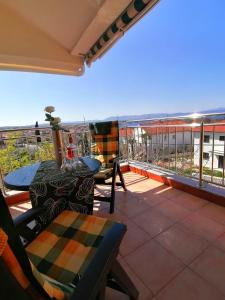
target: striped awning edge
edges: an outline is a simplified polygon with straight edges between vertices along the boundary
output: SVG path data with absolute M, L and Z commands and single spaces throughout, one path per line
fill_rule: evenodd
M 134 0 L 125 10 L 107 29 L 98 39 L 90 49 L 85 57 L 87 65 L 89 65 L 98 58 L 102 56 L 116 41 L 118 39 L 135 23 L 146 13 L 153 8 L 153 6 L 159 2 L 159 0 Z

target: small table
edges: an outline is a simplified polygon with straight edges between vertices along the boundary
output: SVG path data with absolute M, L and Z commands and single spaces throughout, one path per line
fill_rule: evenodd
M 8 189 L 20 191 L 29 191 L 32 182 L 41 164 L 40 162 L 27 166 L 25 166 L 20 168 L 15 171 L 11 172 L 6 176 L 4 178 L 4 184 Z M 101 165 L 99 161 L 95 159 L 93 159 L 89 157 L 83 157 L 79 158 L 90 170 L 93 174 L 93 175 L 97 173 L 99 170 Z
M 74 161 L 75 167 L 70 173 L 60 169 L 55 161 L 46 161 L 21 168 L 8 174 L 4 179 L 5 186 L 10 189 L 22 191 L 29 191 L 32 207 L 43 207 L 43 211 L 39 217 L 40 224 L 48 224 L 53 219 L 62 211 L 65 209 L 69 209 L 83 213 L 93 213 L 94 181 L 93 175 L 99 171 L 101 164 L 98 160 L 87 157 L 82 157 Z

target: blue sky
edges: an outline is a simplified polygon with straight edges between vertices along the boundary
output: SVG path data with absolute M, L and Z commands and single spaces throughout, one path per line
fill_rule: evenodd
M 41 123 L 45 119 L 43 110 L 46 105 L 53 105 L 57 108 L 55 115 L 60 116 L 63 121 L 82 120 L 83 116 L 87 119 L 101 119 L 111 116 L 163 112 L 167 113 L 178 112 L 191 112 L 225 106 L 225 0 L 161 0 L 159 4 L 121 39 L 102 59 L 95 62 L 91 68 L 86 68 L 85 74 L 81 77 L 0 71 L 0 97 L 1 111 L 0 126 L 33 124 L 37 120 Z

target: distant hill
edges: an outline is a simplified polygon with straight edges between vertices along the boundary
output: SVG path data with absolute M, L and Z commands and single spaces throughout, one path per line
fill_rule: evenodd
M 218 108 L 212 109 L 201 111 L 201 113 L 206 113 L 204 114 L 211 113 L 221 113 L 225 112 L 225 107 L 222 107 Z
M 98 120 L 87 120 L 86 122 L 108 121 L 119 120 L 119 121 L 130 120 L 137 120 L 152 119 L 157 118 L 172 117 L 188 115 L 194 113 L 192 112 L 188 112 L 184 113 L 182 112 L 178 112 L 176 113 L 169 113 L 171 114 L 163 113 L 144 114 L 140 115 L 130 115 L 114 116 L 108 117 L 104 119 Z M 225 112 L 225 107 L 222 107 L 218 108 L 200 111 L 198 113 L 210 114 L 211 113 L 221 113 Z M 34 127 L 34 123 L 33 125 L 17 126 L 8 126 L 0 127 L 0 130 L 16 129 L 21 128 L 25 128 Z M 63 122 L 62 125 L 67 126 L 71 126 L 75 125 L 82 124 L 85 122 L 83 121 L 69 121 L 67 122 Z M 48 124 L 44 123 L 45 124 L 39 124 L 39 127 L 48 127 Z
M 128 120 L 138 120 L 153 119 L 171 117 L 184 116 L 192 114 L 192 112 L 188 112 L 184 113 L 183 112 L 180 112 L 176 113 L 172 113 L 168 114 L 164 113 L 146 114 L 142 115 L 131 115 L 115 116 L 109 117 L 103 120 L 106 121 L 112 121 L 117 120 L 121 121 Z M 217 113 L 221 113 L 225 112 L 225 107 L 219 107 L 219 108 L 204 110 L 197 112 L 200 113 L 204 114 Z
M 144 115 L 129 115 L 115 116 L 109 117 L 103 120 L 107 121 L 120 120 L 118 121 L 131 120 L 135 120 L 150 119 L 159 118 L 170 117 L 183 116 L 188 115 L 193 113 L 194 112 L 190 112 L 182 113 L 184 112 L 180 112 L 176 113 L 172 113 L 168 114 L 164 113 L 143 114 Z M 220 107 L 222 108 L 218 108 L 200 111 L 198 113 L 208 114 L 209 113 L 220 113 L 225 112 L 225 107 Z
M 180 116 L 188 114 L 186 113 L 182 113 L 178 112 L 180 113 L 174 113 L 170 114 L 162 113 L 146 114 L 140 115 L 131 115 L 115 116 L 109 117 L 103 120 L 106 121 L 110 121 L 117 120 L 121 121 L 128 120 L 140 120 L 145 119 L 162 118 L 167 117 Z

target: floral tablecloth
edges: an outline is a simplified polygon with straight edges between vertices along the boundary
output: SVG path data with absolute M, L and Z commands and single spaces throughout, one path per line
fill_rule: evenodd
M 94 184 L 93 173 L 85 164 L 80 163 L 74 171 L 70 172 L 66 172 L 60 169 L 55 161 L 46 161 L 41 163 L 34 178 L 30 187 L 30 198 L 33 207 L 44 207 L 43 213 L 40 216 L 40 222 L 43 224 L 48 224 L 53 219 L 62 211 L 65 209 L 73 210 L 84 213 L 92 213 L 93 209 Z

